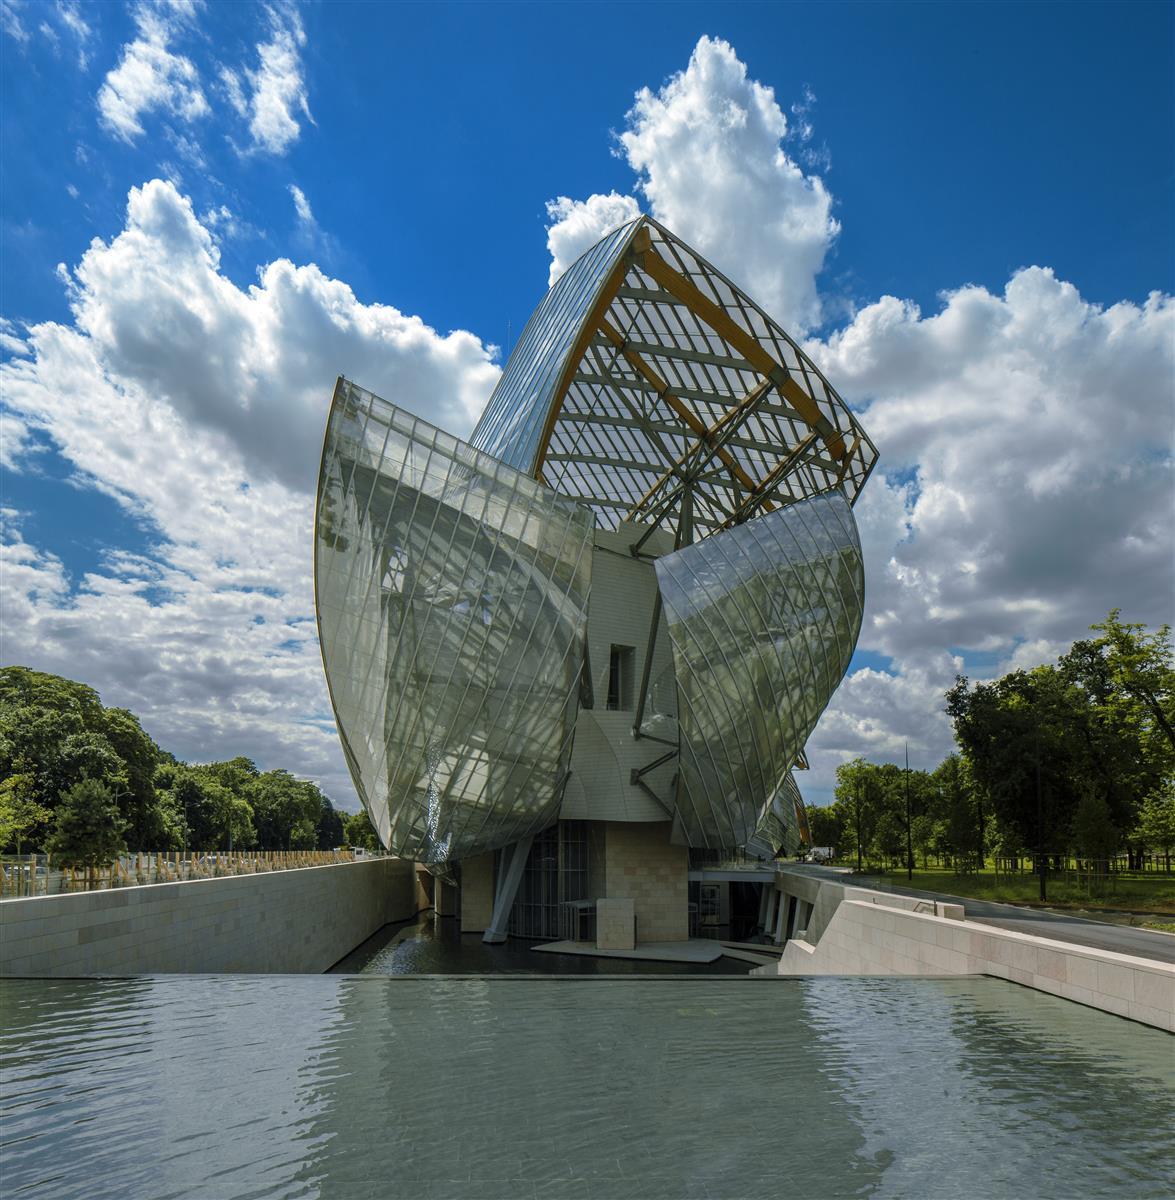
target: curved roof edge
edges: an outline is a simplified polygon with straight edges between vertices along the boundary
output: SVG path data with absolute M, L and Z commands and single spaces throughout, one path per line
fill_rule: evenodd
M 876 450 L 853 412 L 798 344 L 746 293 L 657 221 L 644 215 L 613 230 L 578 258 L 549 290 L 532 315 L 470 440 L 473 445 L 596 509 L 605 524 L 637 519 L 661 522 L 665 497 L 673 507 L 674 484 L 691 471 L 700 479 L 709 468 L 711 485 L 698 525 L 719 528 L 837 486 L 853 502 L 876 462 Z

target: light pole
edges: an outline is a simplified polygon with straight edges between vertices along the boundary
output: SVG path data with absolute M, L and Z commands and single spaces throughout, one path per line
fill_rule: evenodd
M 863 869 L 862 864 L 862 841 L 861 818 L 863 803 L 862 793 L 864 784 L 864 780 L 858 779 L 856 791 L 856 818 L 857 862 L 857 873 L 861 874 Z
M 912 881 L 913 860 L 912 841 L 912 827 L 911 804 L 909 785 L 909 770 L 908 741 L 905 745 L 905 774 L 904 772 L 907 846 L 907 873 L 908 881 Z
M 1045 851 L 1044 819 L 1041 778 L 1040 742 L 1039 717 L 1038 715 L 1035 732 L 1035 763 L 1036 811 L 1039 882 L 1039 900 L 1045 902 L 1047 887 L 1046 882 L 1047 862 Z

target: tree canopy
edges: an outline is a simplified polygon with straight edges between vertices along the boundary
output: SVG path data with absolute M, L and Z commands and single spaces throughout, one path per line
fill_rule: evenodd
M 1116 609 L 1090 630 L 1097 636 L 1076 641 L 1056 663 L 973 683 L 961 675 L 945 697 L 959 749 L 930 772 L 909 771 L 911 820 L 907 832 L 904 790 L 908 778 L 899 766 L 854 759 L 838 767 L 834 804 L 808 813 L 815 845 L 834 844 L 842 858 L 895 864 L 904 859 L 907 834 L 917 856 L 932 854 L 966 871 L 994 851 L 1017 856 L 1027 853 L 1041 863 L 1067 855 L 1101 863 L 1125 849 L 1133 863 L 1147 850 L 1169 857 L 1175 845 L 1175 675 L 1169 626 L 1155 631 L 1122 621 Z
M 159 747 L 129 710 L 103 706 L 96 691 L 73 680 L 19 666 L 0 668 L 0 850 L 24 851 L 63 846 L 62 813 L 70 814 L 68 829 L 75 830 L 82 813 L 108 812 L 122 842 L 136 849 L 169 850 L 261 849 L 266 850 L 333 849 L 346 843 L 348 814 L 337 811 L 318 786 L 281 769 L 262 771 L 247 757 L 207 763 L 184 763 Z

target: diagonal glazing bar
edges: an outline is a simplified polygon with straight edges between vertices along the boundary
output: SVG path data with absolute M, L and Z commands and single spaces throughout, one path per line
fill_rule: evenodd
M 683 303 L 727 342 L 747 358 L 755 369 L 775 382 L 784 398 L 789 401 L 807 424 L 821 434 L 834 458 L 843 460 L 847 452 L 843 437 L 820 411 L 815 402 L 791 377 L 788 371 L 765 350 L 754 336 L 740 326 L 718 305 L 703 294 L 691 281 L 681 274 L 651 249 L 639 256 L 640 267 L 668 292 Z
M 603 318 L 599 327 L 632 367 L 636 370 L 652 385 L 668 407 L 688 426 L 693 433 L 701 437 L 707 433 L 707 427 L 689 408 L 676 397 L 670 385 L 635 352 L 627 348 L 625 336 Z M 738 481 L 750 490 L 754 487 L 754 481 L 734 457 L 724 450 L 718 450 L 718 456 Z
M 694 443 L 656 481 L 633 506 L 628 519 L 633 521 L 637 515 L 670 480 L 680 476 L 680 470 L 687 461 L 693 460 L 694 465 L 690 472 L 692 478 L 714 457 L 734 434 L 745 417 L 751 413 L 774 385 L 770 380 L 764 380 L 754 388 L 733 408 L 728 411 L 721 419 L 705 429 Z

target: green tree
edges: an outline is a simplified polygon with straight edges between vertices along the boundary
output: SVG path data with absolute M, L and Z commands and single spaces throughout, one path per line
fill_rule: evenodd
M 56 810 L 54 828 L 47 842 L 47 849 L 61 865 L 75 867 L 85 867 L 92 874 L 95 868 L 107 865 L 127 849 L 123 836 L 125 824 L 110 788 L 101 781 L 84 778 L 71 786 L 61 797 Z
M 163 811 L 176 817 L 181 845 L 195 851 L 241 849 L 252 846 L 256 840 L 252 809 L 248 801 L 221 782 L 221 776 L 206 765 L 164 764 L 156 771 L 155 782 Z
M 1072 822 L 1072 837 L 1074 847 L 1078 854 L 1096 864 L 1097 874 L 1103 878 L 1108 872 L 1110 858 L 1116 853 L 1120 840 L 1120 835 L 1111 818 L 1109 807 L 1104 798 L 1094 787 L 1087 785 L 1077 805 Z
M 287 771 L 281 769 L 258 774 L 249 784 L 248 797 L 253 809 L 259 845 L 265 849 L 309 849 L 315 847 L 317 840 L 317 825 L 321 813 L 322 793 L 315 784 L 297 779 Z
M 1032 849 L 1040 879 L 1040 899 L 1046 898 L 1048 860 L 1068 847 L 1070 825 L 1083 781 L 1089 776 L 1087 701 L 1078 688 L 1054 667 L 1041 667 L 1029 672 L 1017 671 L 991 683 L 971 685 L 961 676 L 947 696 L 947 710 L 954 722 L 956 738 L 969 763 L 972 776 L 991 810 L 1018 846 Z
M 1172 650 L 1170 625 L 1164 625 L 1154 632 L 1148 632 L 1144 625 L 1121 622 L 1119 609 L 1112 609 L 1105 621 L 1091 627 L 1102 634 L 1097 643 L 1109 667 L 1114 683 L 1123 693 L 1143 705 L 1155 727 L 1156 734 L 1162 737 L 1171 751 L 1175 754 L 1175 657 Z
M 347 815 L 344 822 L 346 840 L 349 845 L 373 851 L 381 848 L 378 836 L 365 810 L 361 810 L 356 813 Z
M 876 767 L 858 758 L 837 766 L 835 791 L 836 806 L 844 832 L 844 844 L 840 854 L 845 857 L 855 856 L 858 869 L 862 869 L 873 853 L 878 820 L 883 811 L 883 785 Z
M 935 770 L 932 778 L 941 800 L 943 815 L 940 831 L 939 846 L 954 859 L 955 869 L 982 869 L 985 849 L 985 822 L 980 793 L 973 784 L 967 763 L 959 754 L 950 754 Z
M 346 839 L 344 815 L 337 811 L 324 794 L 321 798 L 319 818 L 316 827 L 316 847 L 321 850 L 335 849 L 343 845 Z
M 31 800 L 51 811 L 55 809 L 61 795 L 82 778 L 104 781 L 116 798 L 133 840 L 141 845 L 153 843 L 159 831 L 152 776 L 162 753 L 128 710 L 104 708 L 95 690 L 62 677 L 15 666 L 0 669 L 0 780 L 17 773 L 32 775 Z
M 0 848 L 12 847 L 18 855 L 22 852 L 24 842 L 32 832 L 46 825 L 52 817 L 51 810 L 37 801 L 35 776 L 29 771 L 20 769 L 22 764 L 18 763 L 16 771 L 0 783 Z
M 127 822 L 127 835 L 132 844 L 140 847 L 157 846 L 162 832 L 154 791 L 153 776 L 162 755 L 154 740 L 143 730 L 137 717 L 127 709 L 106 707 L 101 714 L 101 734 L 121 762 L 120 774 L 124 782 L 119 808 Z
M 813 846 L 833 848 L 838 854 L 844 853 L 846 849 L 844 821 L 840 807 L 836 805 L 821 806 L 811 805 L 806 809 Z
M 1175 844 L 1175 789 L 1168 788 L 1162 791 L 1157 790 L 1149 795 L 1142 805 L 1137 826 L 1136 837 L 1149 850 L 1160 849 L 1164 854 L 1167 873 L 1171 872 L 1171 852 Z

